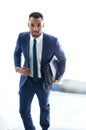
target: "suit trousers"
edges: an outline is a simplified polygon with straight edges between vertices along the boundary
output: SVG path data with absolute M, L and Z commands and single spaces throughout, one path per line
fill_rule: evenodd
M 31 104 L 35 94 L 36 94 L 39 102 L 40 112 L 40 124 L 42 128 L 42 129 L 46 129 L 47 130 L 50 125 L 50 108 L 49 99 L 50 89 L 47 89 L 49 88 L 45 86 L 42 80 L 38 80 L 40 81 L 37 83 L 35 83 L 31 77 L 28 77 L 27 81 L 25 83 L 23 87 L 22 85 L 22 89 L 21 87 L 19 91 L 20 105 L 20 109 L 19 111 L 25 128 L 25 130 L 35 130 L 35 125 L 34 127 L 33 121 L 31 115 Z

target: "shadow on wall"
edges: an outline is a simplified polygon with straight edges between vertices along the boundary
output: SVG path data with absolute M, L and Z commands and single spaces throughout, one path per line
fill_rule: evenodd
M 86 94 L 86 82 L 76 80 L 68 79 L 64 79 L 61 84 L 57 85 L 51 89 L 53 90 L 51 91 L 57 91 L 71 93 L 82 94 Z

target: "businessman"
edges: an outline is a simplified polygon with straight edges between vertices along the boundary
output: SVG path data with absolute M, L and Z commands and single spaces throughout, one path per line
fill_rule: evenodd
M 49 98 L 50 90 L 54 85 L 58 84 L 59 81 L 63 75 L 65 71 L 66 62 L 66 58 L 64 53 L 59 43 L 58 38 L 49 34 L 42 32 L 42 28 L 44 27 L 44 20 L 43 15 L 39 12 L 32 12 L 29 16 L 28 21 L 28 25 L 29 31 L 27 32 L 23 32 L 19 34 L 14 52 L 14 63 L 16 71 L 17 72 L 21 74 L 20 81 L 19 90 L 20 108 L 20 112 L 19 110 L 24 126 L 25 130 L 36 130 L 31 115 L 31 106 L 35 93 L 37 97 L 39 102 L 40 112 L 40 125 L 42 129 L 43 130 L 48 130 L 48 129 L 50 125 L 50 109 Z M 42 72 L 42 69 L 45 64 L 53 57 L 54 54 L 57 57 L 58 61 L 58 72 L 57 72 L 55 81 L 49 86 L 45 84 L 44 80 L 44 76 Z M 22 59 L 22 55 L 23 53 L 24 60 L 24 64 L 23 66 L 21 65 Z

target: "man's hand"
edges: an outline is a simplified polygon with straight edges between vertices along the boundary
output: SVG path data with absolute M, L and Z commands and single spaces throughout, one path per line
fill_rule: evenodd
M 60 81 L 56 80 L 50 85 L 48 86 L 52 87 L 54 86 Z
M 21 75 L 28 76 L 30 75 L 30 69 L 25 67 L 18 67 L 16 70 L 16 72 L 20 73 Z

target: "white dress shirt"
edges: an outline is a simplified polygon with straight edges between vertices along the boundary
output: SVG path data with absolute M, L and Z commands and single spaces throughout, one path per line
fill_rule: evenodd
M 37 38 L 36 39 L 37 43 L 36 44 L 37 49 L 36 47 L 37 53 L 37 59 L 38 73 L 38 78 L 41 78 L 41 70 L 40 72 L 41 68 L 41 64 L 42 52 L 43 38 L 43 33 Z M 31 71 L 30 76 L 33 77 L 33 44 L 34 36 L 33 38 L 31 34 L 30 36 L 30 41 L 29 54 L 30 65 L 30 69 Z

